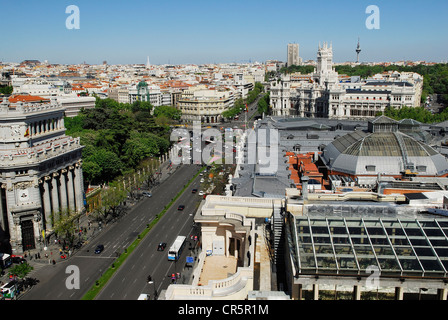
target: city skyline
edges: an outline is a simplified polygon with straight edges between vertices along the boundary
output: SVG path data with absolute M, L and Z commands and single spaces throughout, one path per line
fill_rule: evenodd
M 430 62 L 446 61 L 447 44 L 443 32 L 448 26 L 442 15 L 448 8 L 446 1 L 433 1 L 430 6 L 424 1 L 374 1 L 325 1 L 318 6 L 302 1 L 292 2 L 282 1 L 271 4 L 264 2 L 246 1 L 242 2 L 230 1 L 220 3 L 201 1 L 190 3 L 175 1 L 161 3 L 151 2 L 142 3 L 114 1 L 103 3 L 80 0 L 74 2 L 64 1 L 48 1 L 44 3 L 3 3 L 4 11 L 0 25 L 8 34 L 7 40 L 2 43 L 0 62 L 18 62 L 28 59 L 46 60 L 51 63 L 66 64 L 101 64 L 104 60 L 111 64 L 145 64 L 148 56 L 152 64 L 188 64 L 261 62 L 272 59 L 286 62 L 286 47 L 288 43 L 299 43 L 302 61 L 314 60 L 319 42 L 332 42 L 335 62 L 356 61 L 356 47 L 359 36 L 361 47 L 360 62 L 374 62 L 412 60 L 424 60 Z M 71 15 L 65 12 L 69 5 L 76 5 L 80 12 L 80 29 L 66 29 L 66 20 Z M 366 27 L 366 21 L 370 15 L 365 9 L 372 4 L 379 8 L 380 29 L 370 29 Z

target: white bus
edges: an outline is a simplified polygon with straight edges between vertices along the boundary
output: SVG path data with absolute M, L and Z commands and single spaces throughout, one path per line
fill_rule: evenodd
M 179 258 L 185 245 L 186 236 L 178 236 L 169 249 L 168 254 L 168 260 L 173 261 L 177 261 Z
M 5 253 L 0 253 L 0 271 L 7 268 L 12 265 L 12 260 L 10 255 Z

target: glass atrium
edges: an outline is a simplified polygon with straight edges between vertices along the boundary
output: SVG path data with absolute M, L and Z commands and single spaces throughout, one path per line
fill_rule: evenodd
M 297 231 L 292 234 L 295 239 L 295 261 L 298 268 L 299 274 L 323 274 L 356 275 L 365 274 L 376 269 L 380 271 L 381 276 L 411 277 L 434 277 L 439 278 L 447 276 L 448 262 L 448 219 L 407 219 L 370 217 L 366 218 L 320 217 L 311 217 L 301 216 L 292 218 L 293 225 L 289 225 Z

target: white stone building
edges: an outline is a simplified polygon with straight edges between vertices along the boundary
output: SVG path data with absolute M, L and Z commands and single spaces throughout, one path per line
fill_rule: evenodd
M 0 138 L 3 142 L 0 147 L 0 226 L 9 238 L 12 254 L 18 253 L 45 245 L 44 241 L 51 235 L 60 219 L 70 214 L 82 212 L 84 208 L 84 197 L 81 156 L 82 147 L 79 138 L 74 138 L 65 135 L 64 120 L 64 109 L 54 98 L 50 104 L 24 104 L 20 102 L 11 105 L 6 99 L 0 104 Z
M 197 88 L 183 91 L 177 102 L 179 108 L 182 113 L 181 119 L 186 122 L 200 121 L 203 123 L 218 123 L 221 121 L 223 112 L 233 107 L 234 103 L 234 92 L 230 90 L 211 90 L 199 85 Z
M 396 108 L 400 108 L 404 106 L 415 107 L 420 105 L 423 77 L 417 74 L 410 76 L 397 77 L 397 75 L 380 80 L 376 79 L 367 79 L 362 82 L 344 82 L 339 79 L 338 74 L 333 67 L 333 57 L 332 46 L 325 43 L 318 48 L 316 70 L 308 77 L 304 77 L 302 81 L 291 81 L 289 74 L 270 82 L 270 103 L 273 115 L 280 116 L 292 116 L 318 118 L 351 119 L 359 119 L 374 118 L 378 112 L 382 112 L 389 106 Z
M 58 102 L 61 103 L 61 104 L 65 111 L 65 116 L 68 117 L 74 117 L 78 114 L 81 109 L 91 109 L 95 108 L 95 104 L 97 98 L 88 96 L 86 97 L 58 97 Z

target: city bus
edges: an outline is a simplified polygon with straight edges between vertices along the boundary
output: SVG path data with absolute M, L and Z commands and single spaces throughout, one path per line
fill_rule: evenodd
M 16 293 L 16 281 L 12 281 L 4 285 L 0 288 L 1 295 L 2 295 L 4 299 L 9 300 L 13 299 L 15 297 Z
M 10 255 L 5 253 L 0 253 L 0 271 L 5 269 L 12 265 L 12 260 Z
M 178 236 L 169 249 L 168 254 L 168 260 L 171 261 L 177 261 L 179 258 L 185 245 L 186 236 Z

